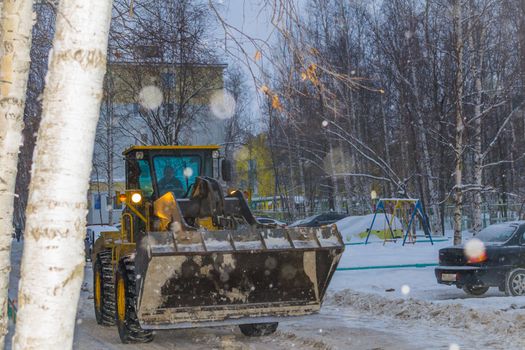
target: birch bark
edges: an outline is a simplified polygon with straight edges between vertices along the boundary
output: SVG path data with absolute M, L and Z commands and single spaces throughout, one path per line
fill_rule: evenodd
M 473 194 L 473 231 L 475 235 L 480 232 L 482 228 L 482 214 L 481 210 L 482 202 L 482 196 L 483 180 L 482 182 L 483 170 L 482 131 L 482 114 L 483 93 L 482 82 L 483 60 L 483 46 L 482 41 L 484 37 L 484 28 L 481 28 L 479 35 L 480 43 L 475 43 L 472 23 L 473 19 L 469 19 L 469 42 L 473 55 L 473 63 L 471 70 L 475 80 L 474 85 L 474 120 L 473 124 L 474 152 L 473 181 L 475 186 L 475 190 Z M 471 18 L 475 16 L 473 9 L 475 5 L 471 0 L 470 4 L 471 10 Z
M 1 12 L 2 58 L 0 64 L 0 305 L 1 309 L 0 322 L 0 349 L 4 349 L 4 341 L 7 330 L 8 319 L 7 315 L 9 275 L 10 269 L 10 255 L 13 229 L 12 225 L 14 197 L 19 149 L 22 143 L 23 117 L 30 63 L 30 52 L 33 16 L 32 12 L 33 0 L 21 0 L 19 1 L 4 1 L 1 5 Z
M 87 210 L 87 194 L 96 126 L 99 115 L 104 73 L 106 68 L 106 58 L 112 1 L 102 0 L 62 0 L 59 5 L 55 35 L 44 96 L 42 121 L 37 137 L 27 211 L 24 253 L 21 266 L 21 279 L 19 291 L 19 308 L 15 335 L 13 341 L 13 349 L 67 349 L 72 347 L 77 305 L 83 276 L 84 260 L 83 243 Z
M 465 126 L 464 124 L 462 103 L 463 93 L 463 42 L 461 0 L 454 0 L 452 10 L 454 35 L 455 39 L 454 54 L 457 67 L 454 81 L 455 89 L 455 102 L 456 106 L 455 117 L 456 121 L 455 140 L 455 169 L 454 174 L 455 184 L 454 188 L 455 192 L 454 200 L 455 204 L 454 213 L 454 245 L 460 244 L 462 239 L 461 233 L 462 223 L 463 185 L 462 180 L 463 158 L 464 141 L 463 139 Z

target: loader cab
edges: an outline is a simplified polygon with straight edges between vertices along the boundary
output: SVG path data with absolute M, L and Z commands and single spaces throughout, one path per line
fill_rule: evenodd
M 204 176 L 216 179 L 220 178 L 221 161 L 218 146 L 134 146 L 124 152 L 126 163 L 126 189 L 140 189 L 145 197 L 152 202 L 168 192 L 172 192 L 176 198 L 187 198 L 193 187 L 197 177 Z

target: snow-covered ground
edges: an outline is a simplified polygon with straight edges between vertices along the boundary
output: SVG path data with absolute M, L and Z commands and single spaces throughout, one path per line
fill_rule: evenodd
M 366 236 L 367 230 L 371 229 L 372 233 L 380 231 L 385 232 L 389 232 L 389 226 L 395 231 L 402 231 L 402 224 L 396 216 L 392 218 L 390 214 L 385 215 L 379 212 L 377 215 L 371 214 L 360 216 L 349 216 L 337 222 L 336 224 L 339 230 L 342 234 L 345 242 L 356 242 L 363 241 Z M 371 240 L 377 240 L 376 236 L 372 234 L 370 237 Z M 372 221 L 374 222 L 372 227 Z
M 436 284 L 433 267 L 389 268 L 349 270 L 344 268 L 367 268 L 371 266 L 414 265 L 420 266 L 437 263 L 438 249 L 450 245 L 450 241 L 441 241 L 432 246 L 428 241 L 402 247 L 400 241 L 396 243 L 376 243 L 365 245 L 348 245 L 339 266 L 342 270 L 336 271 L 320 314 L 300 319 L 291 319 L 282 323 L 274 336 L 258 338 L 247 338 L 241 335 L 236 327 L 209 328 L 158 332 L 153 343 L 144 345 L 121 345 L 115 327 L 103 327 L 96 324 L 93 309 L 92 271 L 89 263 L 85 269 L 85 282 L 79 303 L 78 320 L 74 349 L 319 349 L 525 349 L 525 338 L 520 337 L 525 324 L 525 297 L 507 297 L 496 289 L 491 289 L 484 297 L 470 297 L 457 288 Z M 22 244 L 13 242 L 13 265 L 10 295 L 15 298 Z

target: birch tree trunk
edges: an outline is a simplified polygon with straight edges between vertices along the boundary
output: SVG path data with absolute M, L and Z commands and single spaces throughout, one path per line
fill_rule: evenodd
M 107 147 L 106 152 L 107 163 L 105 166 L 106 172 L 108 199 L 107 203 L 108 209 L 108 224 L 113 226 L 113 207 L 114 203 L 113 199 L 114 177 L 113 179 L 114 169 L 114 110 L 113 97 L 114 91 L 113 78 L 110 72 L 108 72 L 107 80 L 108 84 L 107 85 L 106 112 L 106 137 Z
M 43 103 L 43 115 L 34 156 L 33 173 L 29 194 L 24 252 L 21 267 L 21 279 L 19 291 L 19 309 L 15 336 L 13 340 L 13 349 L 67 349 L 72 347 L 77 305 L 83 276 L 84 260 L 83 243 L 87 210 L 87 194 L 96 127 L 99 114 L 105 68 L 112 0 L 62 0 L 59 5 L 55 35 Z
M 11 242 L 14 197 L 19 149 L 22 143 L 23 117 L 30 63 L 30 52 L 33 16 L 32 12 L 33 0 L 22 0 L 20 1 L 3 1 L 1 14 L 2 55 L 0 70 L 0 304 L 1 308 L 0 323 L 0 349 L 4 349 L 4 341 L 7 330 L 8 319 L 7 314 Z
M 431 161 L 425 125 L 423 118 L 421 104 L 422 103 L 419 88 L 418 80 L 416 76 L 416 66 L 409 47 L 409 57 L 411 57 L 411 63 L 410 67 L 411 75 L 411 82 L 415 101 L 416 117 L 417 129 L 416 127 L 417 137 L 422 151 L 423 161 L 422 168 L 424 176 L 423 179 L 423 188 L 428 191 L 429 201 L 427 204 L 432 210 L 432 215 L 429 215 L 431 230 L 434 235 L 442 231 L 440 227 L 441 221 L 439 207 L 439 198 L 438 187 L 435 181 L 431 165 Z
M 474 114 L 473 129 L 474 147 L 473 182 L 475 186 L 475 190 L 473 194 L 473 229 L 474 235 L 480 232 L 482 228 L 482 214 L 481 210 L 482 202 L 482 191 L 483 187 L 482 178 L 483 172 L 482 129 L 482 107 L 483 97 L 482 82 L 483 60 L 483 48 L 484 28 L 481 28 L 478 39 L 479 43 L 475 43 L 472 22 L 476 15 L 472 8 L 476 5 L 471 1 L 470 3 L 471 11 L 468 34 L 469 42 L 473 55 L 473 62 L 471 70 L 475 80 L 474 85 Z
M 463 196 L 462 185 L 463 151 L 464 147 L 463 142 L 463 138 L 465 125 L 464 124 L 462 104 L 463 92 L 463 52 L 462 23 L 461 0 L 454 0 L 452 11 L 454 36 L 455 38 L 454 55 L 457 67 L 454 81 L 455 89 L 455 99 L 456 109 L 455 113 L 456 117 L 455 144 L 455 169 L 454 173 L 455 185 L 455 195 L 454 199 L 455 203 L 454 214 L 454 245 L 461 244 L 462 236 L 461 237 L 462 219 L 462 206 Z
M 334 194 L 334 211 L 339 212 L 341 212 L 340 199 L 340 192 L 339 188 L 338 179 L 336 175 L 335 177 L 336 170 L 336 166 L 334 157 L 334 153 L 335 151 L 333 147 L 332 140 L 328 137 L 329 151 L 330 172 Z

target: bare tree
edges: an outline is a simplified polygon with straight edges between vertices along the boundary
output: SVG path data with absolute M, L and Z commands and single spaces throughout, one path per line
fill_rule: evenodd
M 167 145 L 181 143 L 185 134 L 191 133 L 192 127 L 201 120 L 207 110 L 206 101 L 213 92 L 222 88 L 223 65 L 217 63 L 209 31 L 209 17 L 208 8 L 204 5 L 187 0 L 174 2 L 161 2 L 148 0 L 134 1 L 133 16 L 129 18 L 128 0 L 117 0 L 115 4 L 110 45 L 115 85 L 121 95 L 118 100 L 129 103 L 138 103 L 143 87 L 155 86 L 160 90 L 161 103 L 150 108 L 139 107 L 135 112 L 129 112 L 130 118 L 121 118 L 122 130 L 130 136 L 135 136 L 142 126 L 148 131 L 148 142 Z M 135 99 L 130 102 L 129 96 Z
M 246 138 L 250 132 L 251 126 L 251 122 L 249 118 L 249 112 L 250 112 L 248 87 L 244 77 L 244 73 L 238 68 L 231 68 L 226 71 L 225 84 L 225 90 L 232 96 L 235 103 L 235 108 L 234 113 L 226 122 L 224 133 L 224 146 L 225 158 L 233 160 L 233 153 L 236 148 L 244 143 Z
M 23 233 L 25 222 L 25 211 L 27 203 L 32 161 L 37 133 L 40 122 L 42 110 L 42 98 L 47 70 L 49 51 L 51 49 L 54 30 L 55 16 L 56 15 L 55 8 L 52 2 L 37 2 L 33 7 L 37 17 L 33 27 L 31 52 L 30 53 L 31 61 L 24 113 L 24 125 L 23 136 L 24 142 L 21 148 L 19 156 L 16 188 L 15 209 L 13 221 L 19 232 Z

